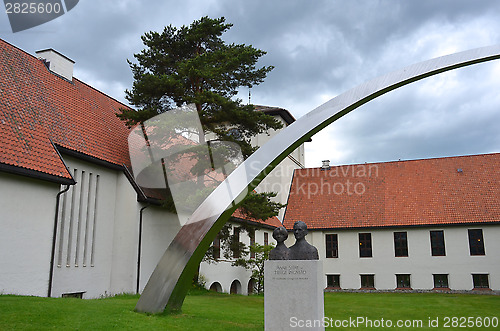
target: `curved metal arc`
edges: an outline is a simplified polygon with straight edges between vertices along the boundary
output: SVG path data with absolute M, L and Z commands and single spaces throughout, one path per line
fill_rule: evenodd
M 180 309 L 194 273 L 206 250 L 218 232 L 229 218 L 236 207 L 234 202 L 240 200 L 247 190 L 255 188 L 273 168 L 277 166 L 286 156 L 316 133 L 343 116 L 362 105 L 377 97 L 407 84 L 450 70 L 500 58 L 500 45 L 496 45 L 467 51 L 425 61 L 377 78 L 362 84 L 334 98 L 305 115 L 279 133 L 253 154 L 220 185 L 205 200 L 193 214 L 190 219 L 181 229 L 164 254 L 149 280 L 136 306 L 137 311 L 155 313 L 162 312 L 168 304 L 169 309 Z M 231 197 L 228 193 L 229 189 L 237 194 Z

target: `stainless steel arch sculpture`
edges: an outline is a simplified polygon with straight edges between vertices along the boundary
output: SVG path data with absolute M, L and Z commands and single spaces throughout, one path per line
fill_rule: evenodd
M 164 254 L 150 278 L 136 306 L 136 311 L 154 313 L 162 312 L 166 307 L 170 310 L 180 310 L 195 271 L 204 254 L 217 234 L 236 208 L 233 201 L 240 201 L 246 192 L 256 187 L 274 167 L 296 148 L 315 134 L 336 120 L 369 101 L 390 91 L 413 82 L 450 70 L 500 58 L 500 45 L 496 45 L 462 52 L 433 59 L 412 65 L 364 83 L 336 97 L 305 115 L 283 130 L 267 143 L 261 147 L 231 174 L 203 202 L 195 211 L 189 220 L 180 230 Z

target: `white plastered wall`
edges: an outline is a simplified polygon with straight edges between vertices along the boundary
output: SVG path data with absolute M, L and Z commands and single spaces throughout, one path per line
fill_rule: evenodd
M 175 236 L 181 228 L 179 221 L 176 215 L 165 211 L 162 207 L 150 206 L 143 210 L 143 218 L 141 266 L 140 279 L 140 291 L 141 293 L 159 261 Z
M 136 192 L 122 171 L 110 169 L 70 157 L 65 157 L 66 163 L 72 172 L 77 169 L 76 175 L 77 185 L 68 192 L 64 225 L 58 224 L 58 233 L 54 279 L 53 296 L 59 296 L 65 293 L 84 292 L 84 298 L 92 298 L 125 293 L 137 293 L 137 271 L 140 217 L 142 208 L 145 207 L 142 212 L 143 225 L 140 263 L 140 290 L 142 290 L 163 253 L 179 230 L 180 226 L 176 216 L 159 207 L 137 202 Z M 95 188 L 97 175 L 99 175 L 97 194 L 97 209 L 94 202 L 90 201 L 90 213 L 86 218 L 89 186 L 92 200 L 96 197 L 91 191 Z M 77 193 L 75 200 L 80 201 L 80 195 L 84 197 L 81 207 L 77 202 L 72 213 L 70 206 L 74 189 Z M 71 243 L 69 238 L 70 224 L 69 215 L 73 215 Z M 83 210 L 82 225 L 78 225 L 80 214 L 79 209 Z M 62 221 L 62 203 L 58 221 Z M 77 230 L 80 229 L 80 239 L 78 240 Z M 92 173 L 93 179 L 89 180 L 89 173 Z M 82 171 L 86 172 L 82 181 Z M 77 245 L 79 250 L 77 258 L 76 254 Z M 83 192 L 80 183 L 84 183 Z M 87 241 L 84 240 L 87 231 Z M 63 234 L 61 240 L 61 229 Z M 70 256 L 68 261 L 68 251 Z
M 325 275 L 330 274 L 340 275 L 340 286 L 344 289 L 360 289 L 360 274 L 374 274 L 375 288 L 381 290 L 391 290 L 396 288 L 396 274 L 411 274 L 411 289 L 434 289 L 433 274 L 448 274 L 449 287 L 453 290 L 473 290 L 472 274 L 488 274 L 490 288 L 494 290 L 500 290 L 500 240 L 500 225 L 480 225 L 478 226 L 450 226 L 439 228 L 429 228 L 425 227 L 413 228 L 352 230 L 329 231 L 312 231 L 306 238 L 310 243 L 316 246 L 323 261 Z M 471 256 L 469 250 L 468 229 L 483 229 L 485 256 Z M 431 256 L 430 235 L 430 230 L 444 230 L 446 256 Z M 409 257 L 394 257 L 394 232 L 407 231 Z M 338 233 L 339 258 L 325 258 L 325 237 L 326 233 Z M 372 236 L 372 246 L 373 258 L 360 258 L 358 233 L 370 232 Z M 287 245 L 293 244 L 293 234 L 288 240 Z
M 83 298 L 94 298 L 102 296 L 111 295 L 111 272 L 113 264 L 113 246 L 116 212 L 116 200 L 118 171 L 102 167 L 70 157 L 64 157 L 66 163 L 77 183 L 66 193 L 62 197 L 59 212 L 54 274 L 52 296 L 58 297 L 66 293 L 84 292 Z
M 54 222 L 56 197 L 59 190 L 59 185 L 40 180 L 0 172 L 0 230 L 0 294 L 9 294 L 46 296 L 48 292 L 48 285 L 53 227 Z

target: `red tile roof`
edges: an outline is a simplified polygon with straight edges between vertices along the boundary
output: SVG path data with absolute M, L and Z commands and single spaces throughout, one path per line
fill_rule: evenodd
M 59 154 L 58 150 L 72 151 L 119 166 L 123 164 L 130 166 L 128 136 L 130 131 L 122 121 L 116 117 L 119 108 L 128 107 L 75 78 L 70 82 L 50 72 L 41 60 L 0 39 L 0 169 L 20 169 L 49 176 L 62 183 L 72 183 L 72 177 Z M 237 211 L 234 216 L 255 223 L 273 226 L 282 226 L 276 217 L 263 222 L 247 218 Z M 289 112 L 280 108 L 260 106 L 259 110 L 278 114 L 294 120 Z M 143 189 L 150 198 L 158 196 L 158 191 Z
M 126 106 L 75 78 L 70 82 L 50 72 L 42 61 L 0 39 L 0 164 L 36 172 L 64 180 L 72 179 L 53 144 L 117 165 L 129 164 L 127 140 L 129 129 L 115 115 L 119 109 Z
M 310 229 L 326 229 L 376 227 L 395 227 L 500 222 L 500 153 L 490 154 L 380 163 L 337 166 L 327 170 L 317 168 L 301 169 L 295 170 L 284 220 L 285 228 L 292 229 L 294 221 L 304 221 Z
M 254 224 L 255 225 L 260 225 L 269 226 L 273 228 L 284 226 L 282 224 L 277 217 L 272 217 L 264 221 L 251 218 L 243 214 L 240 210 L 241 209 L 237 209 L 231 216 L 237 220 L 243 220 Z

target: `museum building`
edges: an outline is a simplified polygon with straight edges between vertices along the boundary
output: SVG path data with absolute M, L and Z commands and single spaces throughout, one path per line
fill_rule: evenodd
M 325 285 L 326 289 L 427 290 L 500 290 L 500 153 L 378 163 L 331 166 L 327 162 L 320 168 L 297 169 L 294 173 L 284 223 L 285 227 L 290 230 L 296 221 L 304 221 L 309 227 L 308 241 L 319 249 L 320 260 L 324 261 Z M 293 244 L 293 236 L 289 236 L 287 246 Z
M 0 39 L 0 205 L 2 212 L 0 223 L 0 294 L 12 294 L 59 297 L 66 296 L 93 298 L 123 293 L 141 293 L 157 263 L 182 225 L 179 217 L 163 208 L 160 193 L 140 187 L 134 179 L 129 153 L 128 138 L 130 130 L 116 115 L 125 105 L 90 86 L 73 76 L 74 61 L 52 49 L 41 50 L 34 56 Z M 281 202 L 286 201 L 293 170 L 303 165 L 304 149 L 301 145 L 255 190 L 283 187 L 277 199 Z M 217 282 L 222 290 L 230 291 L 231 285 L 237 293 L 246 293 L 251 273 L 241 267 L 233 268 L 230 275 L 225 274 L 209 284 Z M 275 217 L 263 223 L 237 216 L 230 221 L 235 229 L 243 222 L 252 223 L 258 230 L 253 240 L 262 244 L 276 226 L 282 225 Z M 276 117 L 286 126 L 295 120 L 288 111 L 280 108 L 259 106 L 256 110 L 265 112 Z M 277 132 L 272 132 L 254 137 L 253 144 L 262 144 Z M 217 275 L 209 266 L 207 272 L 211 275 Z M 242 236 L 241 240 L 249 243 L 251 239 Z

